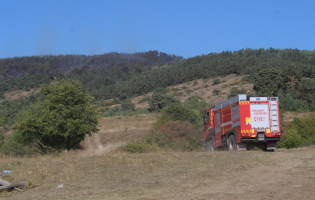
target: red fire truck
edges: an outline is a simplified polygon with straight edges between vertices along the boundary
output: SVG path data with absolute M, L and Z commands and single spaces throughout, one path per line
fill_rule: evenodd
M 280 125 L 279 104 L 278 97 L 249 96 L 245 94 L 241 94 L 217 104 L 210 109 L 205 111 L 204 120 L 204 142 L 206 151 L 215 151 L 225 147 L 232 151 L 237 150 L 247 150 L 256 147 L 261 148 L 266 151 L 274 151 L 276 148 L 276 142 L 280 141 L 281 132 Z

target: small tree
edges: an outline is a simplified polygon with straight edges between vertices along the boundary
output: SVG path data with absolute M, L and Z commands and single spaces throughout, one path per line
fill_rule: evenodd
M 247 90 L 243 88 L 240 90 L 236 87 L 234 87 L 231 89 L 231 93 L 228 95 L 228 99 L 229 98 L 233 97 L 239 94 L 244 94 L 248 91 Z
M 216 80 L 215 78 L 212 85 L 216 85 L 221 83 L 220 79 L 216 78 Z
M 132 110 L 133 112 L 135 109 L 135 105 L 131 102 L 123 102 L 121 105 L 122 111 Z
M 217 89 L 216 89 L 214 90 L 213 90 L 212 94 L 215 95 L 219 95 L 221 91 Z
M 148 109 L 150 112 L 155 111 L 159 111 L 163 109 L 163 108 L 167 106 L 171 103 L 180 104 L 180 100 L 175 97 L 171 95 L 164 95 L 161 93 L 157 93 L 152 95 L 150 100 L 149 103 L 149 107 Z
M 68 80 L 68 81 L 63 80 L 59 86 L 49 86 L 44 89 L 44 94 L 47 95 L 46 100 L 38 105 L 32 115 L 30 115 L 24 120 L 17 122 L 15 129 L 21 133 L 24 137 L 37 144 L 41 150 L 46 151 L 50 148 L 59 150 L 64 149 L 70 149 L 74 148 L 83 140 L 85 136 L 98 131 L 97 126 L 100 119 L 100 115 L 93 107 L 92 102 L 94 101 L 94 97 L 90 96 L 86 90 L 84 89 L 79 81 Z

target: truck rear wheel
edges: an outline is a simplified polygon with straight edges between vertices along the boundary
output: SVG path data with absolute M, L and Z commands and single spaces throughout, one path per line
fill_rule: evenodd
M 232 135 L 230 135 L 227 142 L 228 143 L 228 147 L 229 151 L 235 151 L 237 149 L 235 137 Z

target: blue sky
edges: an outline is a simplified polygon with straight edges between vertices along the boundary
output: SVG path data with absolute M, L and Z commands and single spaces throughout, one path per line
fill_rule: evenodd
M 235 51 L 244 48 L 267 48 L 271 47 L 280 49 L 289 48 L 297 48 L 301 50 L 315 50 L 315 0 L 309 0 L 247 0 L 212 0 L 113 0 L 109 1 L 103 0 L 0 0 L 0 58 L 20 56 L 74 54 L 81 54 L 90 55 L 101 54 L 115 51 L 121 53 L 143 52 L 150 50 L 156 50 L 171 54 L 180 55 L 186 58 L 226 50 Z

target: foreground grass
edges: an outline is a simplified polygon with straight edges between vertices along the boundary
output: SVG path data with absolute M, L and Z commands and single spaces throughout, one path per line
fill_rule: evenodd
M 73 153 L 57 156 L 41 156 L 34 158 L 19 158 L 1 157 L 0 164 L 0 168 L 15 171 L 2 179 L 11 182 L 27 181 L 38 186 L 21 193 L 15 191 L 10 193 L 6 192 L 0 194 L 0 197 L 5 196 L 10 199 L 87 199 L 119 199 L 160 198 L 164 195 L 170 195 L 182 192 L 188 192 L 202 186 L 210 185 L 227 178 L 226 175 L 229 171 L 240 172 L 252 167 L 264 165 L 273 165 L 280 159 L 273 154 L 260 152 L 218 152 L 214 153 L 204 152 L 164 152 L 140 154 L 130 154 L 119 151 L 115 151 L 100 155 L 91 155 L 83 157 L 77 154 Z M 64 184 L 64 188 L 60 189 L 54 188 L 59 184 Z

